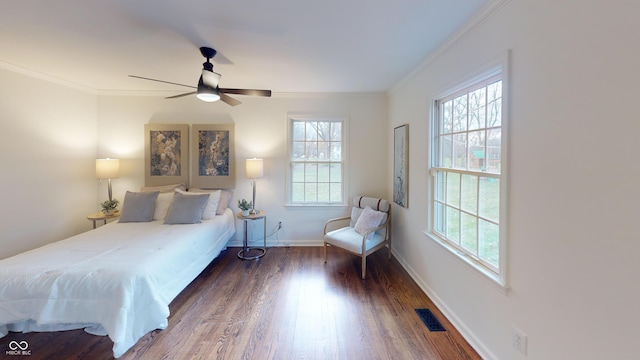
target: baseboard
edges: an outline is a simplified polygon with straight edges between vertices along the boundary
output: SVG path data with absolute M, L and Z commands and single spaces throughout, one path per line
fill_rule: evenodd
M 302 247 L 319 246 L 323 246 L 323 240 L 267 240 L 267 247 Z M 234 239 L 227 243 L 227 247 L 242 247 L 243 245 L 242 240 Z M 262 247 L 263 242 L 259 240 L 251 240 L 248 244 L 252 247 Z
M 487 360 L 496 359 L 496 358 L 465 324 L 442 300 L 423 280 L 404 258 L 392 251 L 393 256 L 395 257 L 404 269 L 408 272 L 411 277 L 425 293 L 434 303 L 438 308 L 448 319 L 466 340 L 478 353 L 482 358 Z

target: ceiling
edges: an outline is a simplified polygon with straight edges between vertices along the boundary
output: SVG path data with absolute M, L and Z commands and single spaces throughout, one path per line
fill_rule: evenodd
M 97 92 L 165 91 L 169 94 L 184 92 L 185 88 L 127 77 L 131 74 L 195 86 L 205 61 L 198 51 L 199 46 L 210 46 L 219 51 L 214 60 L 214 71 L 222 74 L 221 87 L 268 89 L 278 92 L 383 92 L 388 90 L 418 65 L 490 0 L 233 0 L 109 0 L 29 0 L 10 2 L 0 13 L 0 67 L 15 69 L 58 80 Z

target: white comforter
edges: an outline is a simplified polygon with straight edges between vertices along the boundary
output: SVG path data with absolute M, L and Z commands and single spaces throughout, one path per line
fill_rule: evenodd
M 193 225 L 164 225 L 160 220 L 144 223 L 111 223 L 90 231 L 0 261 L 0 338 L 10 331 L 53 331 L 79 328 L 96 335 L 108 335 L 114 343 L 113 354 L 117 359 L 149 331 L 167 328 L 169 312 L 169 303 L 225 248 L 228 240 L 235 233 L 234 216 L 228 208 L 225 214 Z

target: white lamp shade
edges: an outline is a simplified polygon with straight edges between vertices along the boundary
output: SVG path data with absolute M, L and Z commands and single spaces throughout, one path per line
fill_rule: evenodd
M 96 178 L 101 179 L 111 179 L 118 178 L 119 174 L 119 159 L 112 159 L 106 158 L 108 159 L 96 159 Z
M 263 176 L 263 159 L 259 159 L 256 158 L 252 159 L 247 159 L 246 162 L 246 177 L 250 179 L 255 179 L 262 178 Z

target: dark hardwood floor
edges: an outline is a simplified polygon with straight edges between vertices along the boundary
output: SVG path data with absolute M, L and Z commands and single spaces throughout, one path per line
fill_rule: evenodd
M 293 247 L 289 248 L 270 248 L 265 256 L 256 261 L 243 261 L 237 258 L 237 248 L 230 248 L 211 264 L 170 305 L 171 313 L 167 329 L 154 331 L 144 336 L 121 359 L 366 359 L 480 359 L 477 354 L 394 259 L 388 261 L 386 248 L 368 257 L 367 280 L 360 280 L 360 258 L 335 248 L 329 248 L 329 261 L 324 265 L 322 247 Z M 28 341 L 31 356 L 5 356 L 12 359 L 46 360 L 69 359 L 113 359 L 110 338 L 90 335 L 81 330 L 47 333 L 10 333 L 0 340 L 0 359 L 4 357 L 10 341 Z M 448 331 L 430 332 L 415 313 L 414 308 L 429 308 Z

